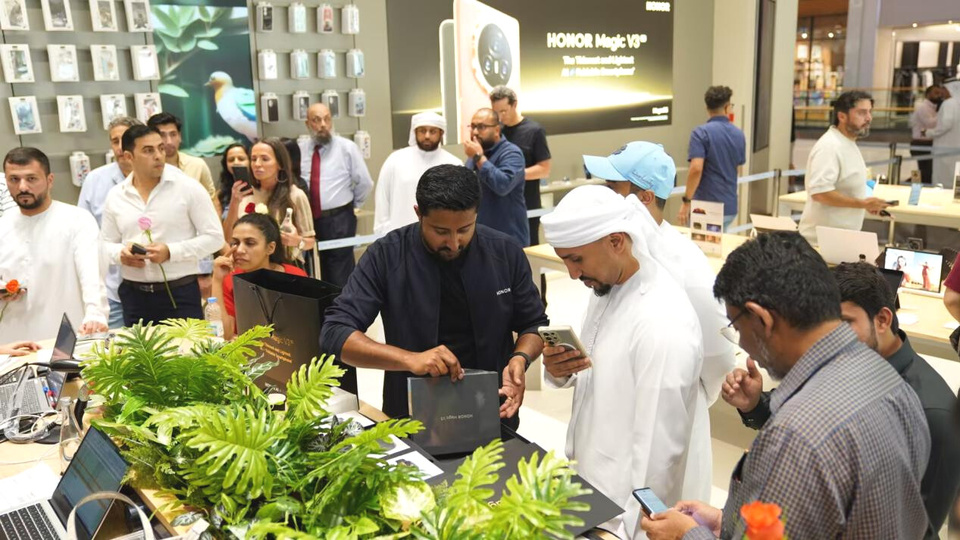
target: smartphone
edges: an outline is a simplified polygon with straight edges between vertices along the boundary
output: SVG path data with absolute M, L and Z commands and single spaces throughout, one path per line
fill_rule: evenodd
M 577 336 L 570 326 L 564 325 L 539 327 L 538 333 L 546 344 L 554 347 L 559 346 L 569 351 L 575 350 L 580 351 L 582 355 L 585 354 L 585 349 L 580 342 Z M 583 356 L 577 357 L 582 358 Z
M 891 206 L 898 206 L 900 201 L 898 200 L 887 200 L 886 203 Z
M 645 514 L 649 516 L 655 514 L 669 510 L 669 508 L 653 493 L 652 489 L 645 487 L 633 491 L 633 495 L 639 502 Z
M 131 253 L 135 255 L 145 255 L 149 252 L 141 245 L 133 242 L 130 249 Z
M 239 166 L 235 166 L 233 169 L 233 174 L 236 179 L 241 181 L 247 184 L 252 186 L 252 180 L 250 175 L 250 171 L 248 167 Z
M 454 21 L 456 68 L 457 121 L 459 129 L 454 132 L 459 133 L 458 143 L 469 140 L 471 134 L 466 125 L 479 108 L 490 107 L 489 92 L 498 85 L 506 85 L 521 95 L 520 80 L 520 35 L 518 19 L 476 0 L 454 0 Z

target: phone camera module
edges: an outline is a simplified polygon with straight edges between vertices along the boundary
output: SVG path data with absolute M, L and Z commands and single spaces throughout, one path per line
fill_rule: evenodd
M 487 24 L 481 31 L 478 38 L 478 51 L 481 70 L 485 82 L 492 87 L 509 83 L 512 71 L 512 60 L 510 46 L 505 34 L 500 27 L 494 24 Z

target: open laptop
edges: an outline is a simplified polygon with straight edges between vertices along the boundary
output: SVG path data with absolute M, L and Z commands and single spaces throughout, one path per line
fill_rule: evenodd
M 944 256 L 940 253 L 934 253 L 922 251 L 889 247 L 885 249 L 883 267 L 892 270 L 899 270 L 904 274 L 900 287 L 915 293 L 936 296 L 941 296 L 944 268 Z
M 824 260 L 829 264 L 852 263 L 863 261 L 873 263 L 880 255 L 879 243 L 877 234 L 873 232 L 834 228 L 822 226 L 816 226 L 819 251 Z
M 111 440 L 92 426 L 87 432 L 71 462 L 49 500 L 27 505 L 0 515 L 0 537 L 14 539 L 46 540 L 53 539 L 66 539 L 66 522 L 71 511 L 80 500 L 90 494 L 103 491 L 116 492 L 120 490 L 122 480 L 128 469 L 128 465 Z M 77 511 L 77 540 L 91 540 L 100 526 L 112 501 L 90 501 Z
M 52 411 L 55 406 L 61 390 L 65 381 L 65 375 L 60 372 L 48 371 L 47 375 L 36 377 L 26 382 L 18 414 L 27 415 L 38 414 Z M 77 340 L 76 334 L 66 314 L 64 313 L 50 360 L 72 359 Z M 0 384 L 0 411 L 5 411 L 9 402 L 14 396 L 20 377 L 13 376 L 11 382 Z
M 798 224 L 788 216 L 770 216 L 750 213 L 750 217 L 753 227 L 757 233 L 765 233 L 775 231 L 798 231 Z

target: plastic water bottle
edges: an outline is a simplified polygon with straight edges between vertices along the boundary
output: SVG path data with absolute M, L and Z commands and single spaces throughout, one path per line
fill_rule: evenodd
M 211 333 L 214 337 L 223 338 L 224 333 L 221 310 L 216 297 L 211 297 L 207 299 L 207 304 L 204 309 L 204 316 L 210 328 Z
M 59 446 L 59 451 L 61 466 L 61 473 L 65 472 L 73 458 L 80 444 L 81 438 L 81 433 L 79 424 L 73 410 L 73 400 L 68 397 L 61 397 L 58 402 L 57 407 L 61 428 Z
M 285 217 L 280 227 L 281 231 L 287 233 L 293 233 L 295 230 L 293 223 L 293 208 L 287 208 Z

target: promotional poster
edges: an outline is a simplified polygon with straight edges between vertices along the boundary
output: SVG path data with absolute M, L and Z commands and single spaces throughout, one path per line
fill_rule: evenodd
M 596 0 L 588 4 L 567 0 L 525 0 L 521 2 L 501 0 L 420 0 L 416 2 L 387 0 L 388 37 L 394 148 L 406 146 L 411 115 L 425 111 L 441 112 L 448 119 L 448 142 L 460 142 L 466 135 L 466 126 L 477 109 L 489 106 L 488 92 L 497 85 L 506 85 L 518 93 L 520 111 L 541 123 L 549 134 L 597 131 L 670 124 L 672 117 L 673 0 L 626 2 L 614 0 Z

